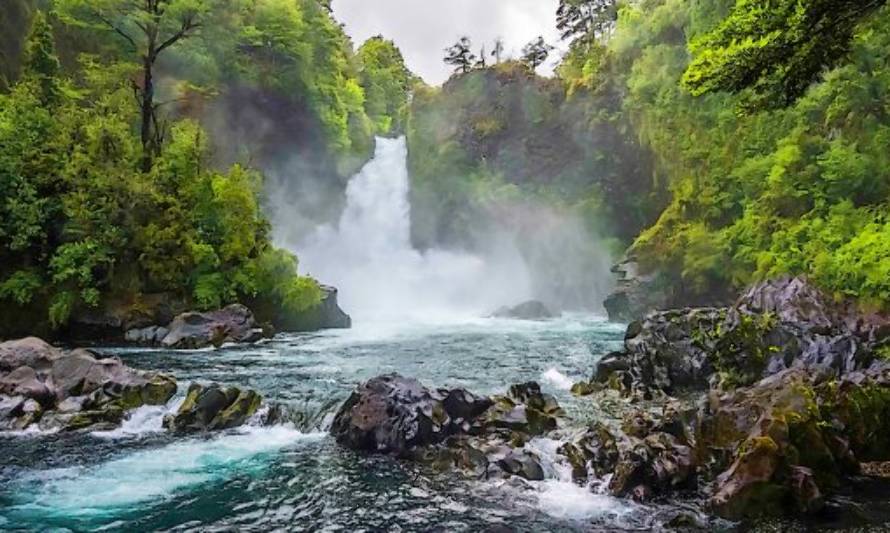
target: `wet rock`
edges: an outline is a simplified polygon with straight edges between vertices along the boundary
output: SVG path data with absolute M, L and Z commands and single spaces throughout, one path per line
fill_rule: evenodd
M 263 338 L 263 329 L 258 326 L 252 312 L 244 306 L 239 304 L 234 304 L 217 311 L 204 313 L 190 312 L 179 315 L 168 325 L 169 333 L 162 339 L 161 343 L 164 347 L 178 349 L 197 349 L 212 346 L 218 347 L 227 342 L 244 343 L 255 342 Z
M 512 307 L 507 306 L 497 309 L 491 316 L 495 318 L 506 318 L 524 320 L 540 320 L 552 318 L 559 316 L 551 312 L 545 304 L 539 301 L 534 300 L 522 303 Z
M 719 488 L 709 501 L 710 507 L 717 513 L 725 518 L 736 519 L 773 514 L 779 514 L 787 492 L 786 488 L 776 482 L 774 478 L 781 464 L 780 447 L 769 437 L 757 437 L 747 441 L 730 469 L 719 476 L 716 483 Z
M 544 480 L 544 472 L 538 457 L 532 453 L 527 451 L 512 451 L 508 455 L 497 462 L 498 466 L 505 472 L 511 475 L 518 476 L 531 481 L 539 481 Z
M 619 457 L 618 443 L 612 432 L 604 425 L 600 423 L 595 423 L 588 428 L 579 436 L 563 444 L 558 448 L 557 452 L 565 457 L 572 466 L 573 479 L 577 481 L 586 481 L 590 475 L 601 478 L 611 473 L 614 469 Z
M 797 512 L 801 514 L 813 514 L 821 510 L 824 506 L 824 499 L 818 485 L 814 474 L 812 470 L 808 468 L 799 466 L 795 466 L 790 468 L 788 484 Z
M 52 366 L 53 361 L 62 355 L 61 350 L 53 347 L 44 341 L 35 337 L 23 338 L 25 339 L 7 341 L 0 344 L 0 372 L 8 372 L 23 366 L 29 367 L 38 371 L 43 371 Z
M 646 274 L 642 273 L 639 264 L 633 256 L 629 255 L 611 269 L 618 277 L 615 290 L 604 300 L 604 306 L 611 321 L 618 322 L 630 322 L 652 311 L 665 308 L 671 303 L 671 293 L 668 285 L 657 272 Z
M 176 382 L 170 377 L 156 373 L 140 371 L 126 367 L 118 358 L 100 359 L 87 350 L 59 351 L 36 338 L 2 343 L 5 365 L 21 364 L 0 377 L 0 395 L 13 395 L 21 400 L 4 400 L 4 408 L 0 410 L 0 427 L 8 429 L 22 429 L 39 421 L 41 428 L 65 431 L 110 428 L 120 424 L 126 411 L 145 405 L 163 405 L 176 393 Z
M 144 346 L 153 346 L 160 345 L 163 340 L 170 332 L 167 328 L 159 326 L 149 326 L 149 327 L 138 329 L 132 329 L 126 332 L 124 340 L 128 343 L 138 344 Z
M 523 447 L 534 437 L 555 429 L 562 410 L 552 396 L 542 393 L 537 383 L 528 383 L 511 386 L 506 395 L 489 398 L 477 396 L 463 389 L 428 389 L 415 379 L 390 374 L 375 378 L 360 385 L 339 409 L 330 430 L 339 444 L 357 450 L 394 455 L 444 469 L 455 469 L 473 477 L 497 476 L 515 476 L 533 480 L 543 479 L 544 474 L 539 458 Z
M 511 386 L 506 396 L 493 396 L 493 405 L 483 416 L 483 424 L 490 428 L 498 428 L 518 432 L 532 436 L 541 435 L 557 428 L 557 419 L 564 414 L 555 399 L 552 395 L 542 393 L 539 384 L 532 382 Z
M 0 394 L 15 396 L 21 396 L 26 398 L 35 400 L 42 405 L 50 406 L 54 403 L 55 397 L 54 391 L 45 383 L 39 379 L 37 373 L 33 368 L 26 366 L 21 366 L 0 379 Z
M 68 432 L 88 429 L 94 431 L 110 430 L 119 427 L 123 421 L 126 411 L 118 405 L 108 404 L 99 409 L 87 410 L 75 412 L 60 412 L 56 411 L 45 413 L 38 424 L 42 431 L 59 431 Z
M 51 381 L 57 397 L 61 401 L 73 396 L 91 396 L 92 404 L 97 405 L 114 402 L 126 409 L 131 409 L 146 405 L 163 405 L 175 394 L 177 386 L 174 379 L 162 374 L 137 371 L 127 367 L 118 358 L 97 359 L 90 353 L 84 350 L 76 350 L 54 361 L 51 373 Z
M 874 353 L 879 341 L 890 329 L 888 318 L 860 314 L 850 304 L 839 304 L 801 278 L 784 278 L 755 285 L 732 307 L 720 308 L 677 309 L 652 313 L 629 326 L 623 351 L 610 354 L 598 363 L 592 382 L 620 385 L 625 392 L 655 390 L 671 393 L 687 390 L 706 390 L 714 384 L 727 388 L 750 385 L 762 378 L 790 368 L 805 368 L 834 377 L 869 367 L 875 359 Z
M 259 394 L 251 390 L 244 390 L 234 387 L 224 387 L 214 384 L 206 386 L 198 384 L 192 384 L 188 390 L 186 398 L 176 414 L 166 416 L 164 420 L 164 427 L 175 432 L 199 432 L 229 429 L 243 425 L 246 421 L 258 411 L 262 400 Z

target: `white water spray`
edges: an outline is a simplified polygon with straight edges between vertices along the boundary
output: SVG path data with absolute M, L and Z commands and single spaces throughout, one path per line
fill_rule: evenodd
M 340 305 L 358 321 L 444 321 L 482 316 L 502 305 L 515 303 L 529 298 L 531 293 L 530 276 L 518 251 L 509 239 L 501 239 L 497 248 L 482 256 L 442 250 L 417 251 L 410 244 L 409 178 L 407 168 L 407 151 L 405 139 L 380 139 L 374 157 L 349 183 L 346 192 L 347 203 L 338 227 L 322 226 L 306 242 L 293 247 L 300 258 L 302 272 L 340 288 Z

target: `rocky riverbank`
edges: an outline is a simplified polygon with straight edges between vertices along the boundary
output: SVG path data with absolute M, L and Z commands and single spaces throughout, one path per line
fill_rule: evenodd
M 865 473 L 880 471 L 877 462 L 890 461 L 890 323 L 886 316 L 863 314 L 851 303 L 835 301 L 803 280 L 787 278 L 754 286 L 731 307 L 673 310 L 653 313 L 628 327 L 624 350 L 603 357 L 590 381 L 576 384 L 573 392 L 588 399 L 596 421 L 581 429 L 566 420 L 558 404 L 534 383 L 511 386 L 506 394 L 483 398 L 463 389 L 428 389 L 415 380 L 396 375 L 380 376 L 361 385 L 338 411 L 331 432 L 343 446 L 372 453 L 386 453 L 483 478 L 544 479 L 542 460 L 528 444 L 539 436 L 560 442 L 556 460 L 569 466 L 577 484 L 642 502 L 688 501 L 705 503 L 699 507 L 709 515 L 734 520 L 768 516 L 809 515 L 828 516 L 848 510 L 850 501 L 834 497 Z
M 162 373 L 140 371 L 126 366 L 118 358 L 100 358 L 90 351 L 82 349 L 64 351 L 36 338 L 27 338 L 0 343 L 0 431 L 23 431 L 35 429 L 47 432 L 93 431 L 108 430 L 118 428 L 132 411 L 143 406 L 164 406 L 175 396 L 178 387 L 175 378 Z M 232 428 L 243 424 L 259 410 L 262 399 L 256 392 L 210 385 L 192 384 L 183 403 L 165 422 L 165 426 L 175 432 L 207 431 Z
M 836 302 L 801 278 L 786 278 L 753 286 L 733 307 L 674 310 L 653 313 L 628 327 L 624 350 L 603 358 L 589 382 L 576 384 L 575 391 L 597 401 L 606 390 L 616 391 L 632 403 L 665 405 L 661 413 L 641 408 L 626 416 L 620 430 L 607 432 L 607 441 L 620 443 L 613 450 L 611 492 L 644 500 L 689 488 L 695 496 L 705 497 L 709 511 L 732 520 L 767 515 L 810 514 L 833 511 L 838 504 L 831 499 L 870 462 L 890 460 L 890 360 L 890 321 L 884 316 L 860 313 L 851 302 Z

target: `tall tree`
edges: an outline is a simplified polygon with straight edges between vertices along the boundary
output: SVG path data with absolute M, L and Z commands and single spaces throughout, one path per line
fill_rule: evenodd
M 494 47 L 490 55 L 495 58 L 495 63 L 497 64 L 501 63 L 503 55 L 505 48 L 503 39 L 500 37 L 496 38 L 494 43 Z
M 44 105 L 52 105 L 58 101 L 60 88 L 59 83 L 60 63 L 55 50 L 55 45 L 51 27 L 42 11 L 38 11 L 33 18 L 31 33 L 25 48 L 24 73 L 25 77 L 35 80 L 40 88 L 40 96 Z
M 804 2 L 797 0 L 737 0 L 730 13 L 716 28 L 693 41 L 690 46 L 693 58 L 683 77 L 683 85 L 695 95 L 719 91 L 746 92 L 746 106 L 752 108 L 775 108 L 789 105 L 802 95 L 811 84 L 816 81 L 825 69 L 837 65 L 848 53 L 855 29 L 859 22 L 885 4 L 887 0 L 811 0 Z
M 454 72 L 467 73 L 472 69 L 476 60 L 476 56 L 472 52 L 472 44 L 469 37 L 463 37 L 456 43 L 445 50 L 446 54 L 444 59 L 444 63 L 454 66 Z
M 533 72 L 546 61 L 554 47 L 546 43 L 543 37 L 540 36 L 526 45 L 522 50 L 522 60 Z
M 617 20 L 617 0 L 560 0 L 557 12 L 557 27 L 563 40 L 574 42 L 581 40 L 591 43 L 595 39 L 608 35 L 613 29 Z
M 480 50 L 480 54 L 475 64 L 475 68 L 481 68 L 483 69 L 487 67 L 487 56 L 486 47 L 483 45 Z
M 62 20 L 70 24 L 113 32 L 121 38 L 129 51 L 138 58 L 141 68 L 141 80 L 133 80 L 133 89 L 139 101 L 141 123 L 142 169 L 146 173 L 152 169 L 154 159 L 160 152 L 164 138 L 165 128 L 159 116 L 159 106 L 155 98 L 155 66 L 162 54 L 182 41 L 195 35 L 202 27 L 203 19 L 209 12 L 211 0 L 58 0 L 55 5 Z

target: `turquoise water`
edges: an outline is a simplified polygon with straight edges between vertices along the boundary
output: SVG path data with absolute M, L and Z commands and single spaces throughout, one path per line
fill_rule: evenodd
M 657 510 L 635 506 L 569 483 L 566 470 L 557 462 L 546 465 L 548 480 L 540 483 L 476 481 L 383 457 L 368 457 L 339 448 L 325 432 L 326 418 L 360 381 L 392 371 L 419 378 L 429 386 L 461 386 L 485 395 L 505 390 L 511 383 L 536 379 L 580 420 L 588 407 L 567 392 L 572 381 L 588 376 L 598 358 L 619 346 L 624 328 L 590 316 L 576 315 L 545 322 L 482 319 L 433 324 L 384 323 L 360 325 L 353 330 L 280 338 L 255 346 L 179 353 L 148 350 L 103 350 L 138 368 L 167 371 L 177 377 L 182 391 L 189 381 L 213 381 L 255 388 L 269 400 L 283 402 L 308 415 L 306 424 L 269 427 L 248 426 L 235 431 L 193 438 L 172 438 L 161 431 L 162 414 L 176 407 L 176 398 L 165 408 L 144 408 L 136 411 L 122 428 L 113 432 L 72 435 L 26 434 L 0 437 L 0 528 L 32 530 L 50 528 L 81 530 L 208 530 L 231 529 L 264 531 L 277 528 L 300 531 L 402 530 L 477 531 L 503 523 L 521 530 L 645 529 L 656 521 Z M 544 458 L 555 459 L 555 442 L 542 439 L 532 443 Z

